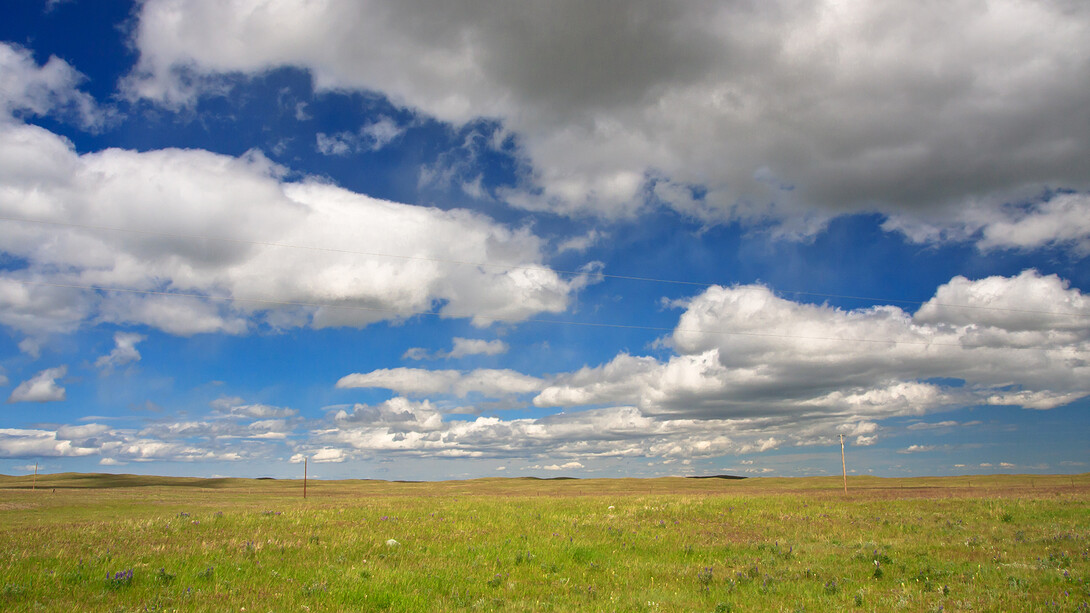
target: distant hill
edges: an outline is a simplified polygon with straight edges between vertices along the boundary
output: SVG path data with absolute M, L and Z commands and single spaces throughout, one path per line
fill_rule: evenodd
M 170 486 L 179 487 L 221 488 L 247 481 L 243 479 L 228 478 L 171 477 L 127 474 L 86 473 L 56 473 L 52 474 L 40 474 L 35 478 L 28 476 L 0 476 L 0 488 L 29 489 L 33 487 L 40 489 L 79 488 L 97 489 L 101 488 L 148 487 Z

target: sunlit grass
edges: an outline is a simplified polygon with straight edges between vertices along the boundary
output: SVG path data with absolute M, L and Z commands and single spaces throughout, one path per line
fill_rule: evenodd
M 887 480 L 855 478 L 846 497 L 838 479 L 693 480 L 689 479 L 548 481 L 516 479 L 429 483 L 393 483 L 369 481 L 312 482 L 303 501 L 300 481 L 228 480 L 178 480 L 149 477 L 40 475 L 32 492 L 29 477 L 0 477 L 0 610 L 313 611 L 364 610 L 659 611 L 939 611 L 1090 611 L 1090 475 Z

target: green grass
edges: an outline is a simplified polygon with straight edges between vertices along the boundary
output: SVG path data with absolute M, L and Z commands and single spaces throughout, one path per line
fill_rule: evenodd
M 428 611 L 451 610 L 543 611 L 1090 611 L 1090 475 L 899 479 L 852 478 L 845 497 L 840 479 L 570 480 L 491 479 L 434 483 L 394 483 L 374 481 L 311 482 L 303 501 L 300 481 L 225 479 L 206 480 L 113 475 L 62 475 L 31 477 L 0 477 L 0 611 Z

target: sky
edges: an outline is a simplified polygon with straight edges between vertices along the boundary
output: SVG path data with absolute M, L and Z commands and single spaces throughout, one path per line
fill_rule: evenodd
M 954 0 L 939 3 L 890 0 L 456 1 L 217 0 L 14 0 L 0 9 L 0 446 L 0 473 L 90 472 L 283 478 L 310 477 L 432 480 L 489 477 L 811 476 L 840 474 L 843 439 L 849 473 L 900 476 L 1090 472 L 1090 17 L 1090 3 L 1067 0 Z

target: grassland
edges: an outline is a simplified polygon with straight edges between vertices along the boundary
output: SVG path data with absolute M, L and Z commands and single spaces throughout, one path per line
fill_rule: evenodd
M 310 482 L 304 501 L 301 481 L 213 479 L 61 474 L 32 477 L 0 477 L 0 611 L 450 611 L 1090 611 L 1090 475 L 899 479 L 851 478 L 846 496 L 838 479 L 483 480 L 431 483 L 360 481 Z

